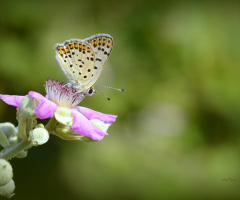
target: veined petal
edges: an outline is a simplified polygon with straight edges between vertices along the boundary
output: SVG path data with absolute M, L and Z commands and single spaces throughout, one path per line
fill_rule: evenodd
M 102 130 L 95 126 L 82 114 L 75 109 L 72 109 L 73 123 L 73 124 L 71 127 L 73 131 L 81 135 L 89 137 L 93 139 L 94 140 L 99 140 L 103 139 L 104 135 L 106 135 L 108 134 L 102 131 Z
M 0 95 L 0 99 L 1 99 L 6 103 L 9 105 L 15 106 L 16 107 L 20 107 L 20 103 L 24 96 L 14 95 Z
M 115 121 L 117 117 L 116 115 L 106 114 L 99 112 L 93 110 L 88 108 L 84 107 L 77 106 L 76 109 L 81 113 L 88 119 L 90 120 L 95 119 L 97 119 L 103 121 L 105 123 L 111 124 Z
M 57 110 L 58 106 L 58 105 L 50 101 L 46 98 L 40 94 L 36 92 L 29 92 L 28 96 L 31 97 L 35 98 L 38 102 L 39 100 L 39 104 L 35 110 L 35 114 L 41 119 L 52 118 L 54 116 L 54 112 Z
M 73 119 L 72 114 L 72 110 L 69 108 L 61 106 L 59 106 L 55 112 L 54 114 L 57 121 L 63 124 L 68 125 L 68 123 L 72 121 Z

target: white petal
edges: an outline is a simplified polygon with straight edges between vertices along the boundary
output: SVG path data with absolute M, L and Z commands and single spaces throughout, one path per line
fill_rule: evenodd
M 91 123 L 102 130 L 103 132 L 107 132 L 108 129 L 111 124 L 104 123 L 103 121 L 97 119 L 93 119 L 89 121 L 91 122 Z
M 67 125 L 72 122 L 73 119 L 71 109 L 66 107 L 59 106 L 57 110 L 56 110 L 54 114 L 57 121 L 63 124 Z

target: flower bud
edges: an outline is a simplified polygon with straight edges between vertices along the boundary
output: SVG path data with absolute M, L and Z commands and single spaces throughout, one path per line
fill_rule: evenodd
M 16 155 L 15 157 L 18 158 L 25 158 L 27 155 L 28 151 L 23 150 L 21 151 L 17 154 Z
M 4 123 L 0 123 L 0 146 L 1 144 L 4 148 L 8 147 L 8 146 L 16 143 L 18 138 L 17 135 L 17 130 L 14 125 L 8 122 Z M 7 138 L 7 142 L 6 140 Z
M 40 123 L 41 124 L 37 124 L 36 127 L 37 128 L 44 128 L 44 125 Z
M 31 97 L 25 96 L 22 100 L 20 104 L 20 115 L 22 114 L 24 117 L 29 118 L 36 118 L 35 111 L 36 108 L 38 103 L 35 99 Z
M 13 172 L 12 167 L 6 160 L 2 159 L 0 159 L 0 186 L 6 185 L 12 178 L 13 176 Z
M 9 137 L 8 140 L 10 144 L 10 146 L 16 144 L 18 141 L 18 137 L 19 139 L 18 135 L 14 135 L 16 136 Z
M 15 190 L 15 184 L 13 180 L 11 179 L 8 183 L 2 186 L 0 186 L 0 195 L 5 197 L 10 198 L 14 195 L 13 191 Z
M 49 138 L 49 134 L 47 130 L 44 128 L 35 128 L 34 130 L 30 132 L 29 140 L 33 142 L 31 143 L 35 146 L 41 145 L 47 142 Z
M 10 144 L 7 137 L 6 136 L 1 130 L 0 128 L 0 145 L 4 148 L 8 148 L 6 147 L 10 146 Z
M 15 136 L 16 134 L 16 130 L 15 126 L 11 123 L 7 122 L 3 123 L 0 123 L 0 129 L 8 138 L 12 136 Z

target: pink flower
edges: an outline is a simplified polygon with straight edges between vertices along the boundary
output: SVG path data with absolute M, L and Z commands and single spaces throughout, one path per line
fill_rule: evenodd
M 85 94 L 77 92 L 73 87 L 68 87 L 55 81 L 47 80 L 45 87 L 47 94 L 46 98 L 40 94 L 36 92 L 30 91 L 27 96 L 35 99 L 37 103 L 37 106 L 34 112 L 36 116 L 40 119 L 52 118 L 55 117 L 57 121 L 67 126 L 71 127 L 72 131 L 78 134 L 92 138 L 94 140 L 101 140 L 107 134 L 106 132 L 109 126 L 115 121 L 117 116 L 115 115 L 106 114 L 92 110 L 88 108 L 77 106 L 82 100 L 85 96 Z M 16 107 L 20 107 L 20 104 L 24 96 L 10 95 L 0 95 L 0 97 L 4 102 L 8 104 Z

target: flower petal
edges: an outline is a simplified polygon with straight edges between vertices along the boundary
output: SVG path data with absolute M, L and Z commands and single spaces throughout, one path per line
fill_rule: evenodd
M 44 96 L 39 93 L 32 91 L 31 90 L 28 94 L 28 96 L 36 99 L 37 100 L 41 101 L 42 99 L 46 99 Z
M 57 121 L 61 123 L 66 125 L 73 120 L 72 114 L 72 110 L 69 108 L 61 106 L 59 106 L 55 112 L 54 114 Z
M 20 103 L 21 101 L 24 96 L 14 95 L 0 95 L 0 99 L 1 99 L 6 103 L 13 106 L 18 107 L 20 107 Z
M 105 123 L 100 120 L 96 119 L 94 119 L 90 120 L 91 123 L 102 130 L 103 132 L 107 132 L 108 128 L 112 125 L 111 124 Z
M 81 135 L 89 137 L 93 139 L 94 140 L 99 140 L 103 139 L 104 135 L 106 135 L 108 134 L 102 131 L 102 130 L 95 126 L 82 114 L 75 109 L 72 109 L 73 123 L 73 124 L 71 127 L 73 131 Z
M 35 98 L 38 102 L 39 100 L 39 104 L 35 110 L 35 114 L 41 119 L 52 118 L 54 116 L 54 112 L 57 110 L 58 106 L 58 105 L 52 102 L 40 94 L 36 92 L 29 92 L 28 96 L 31 97 Z
M 77 106 L 76 109 L 81 113 L 88 119 L 90 120 L 95 119 L 97 119 L 103 121 L 105 123 L 111 124 L 116 120 L 117 116 L 115 115 L 106 114 L 99 112 L 93 110 L 88 108 L 84 107 Z

